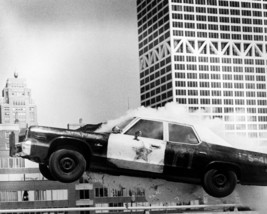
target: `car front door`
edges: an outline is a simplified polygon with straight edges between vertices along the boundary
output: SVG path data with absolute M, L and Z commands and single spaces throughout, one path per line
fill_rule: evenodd
M 166 143 L 163 139 L 164 132 L 163 131 L 163 122 L 147 120 L 140 119 L 129 128 L 122 133 L 116 134 L 111 134 L 109 138 L 107 156 L 108 160 L 114 164 L 119 168 L 160 173 L 164 172 L 163 171 L 163 167 L 165 155 Z

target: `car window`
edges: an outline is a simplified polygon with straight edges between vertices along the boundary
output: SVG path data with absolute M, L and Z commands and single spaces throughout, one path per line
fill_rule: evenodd
M 131 118 L 124 120 L 117 124 L 117 126 L 118 126 L 122 129 L 124 129 L 129 123 L 130 125 L 131 120 L 132 122 L 134 118 Z
M 130 135 L 136 135 L 134 134 L 138 131 L 141 131 L 142 133 L 141 137 L 151 138 L 154 139 L 163 140 L 163 124 L 162 122 L 146 120 L 139 120 L 135 125 L 128 130 L 125 134 Z
M 169 140 L 175 142 L 179 142 L 193 144 L 197 144 L 199 143 L 197 138 L 192 128 L 191 127 L 175 124 L 169 124 Z

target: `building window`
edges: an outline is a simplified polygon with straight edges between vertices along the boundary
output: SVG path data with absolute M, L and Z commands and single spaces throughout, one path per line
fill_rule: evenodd
M 233 99 L 224 99 L 224 104 L 227 105 L 233 105 Z
M 175 70 L 185 70 L 185 65 L 183 64 L 175 64 Z
M 81 199 L 89 199 L 90 197 L 90 193 L 89 195 L 90 191 L 91 190 L 79 190 L 80 198 Z
M 221 96 L 221 91 L 212 91 L 212 96 Z
M 200 95 L 203 96 L 210 96 L 210 91 L 206 90 L 200 90 Z
M 25 168 L 25 160 L 21 158 L 0 158 L 0 169 L 18 168 Z
M 206 30 L 207 29 L 207 25 L 206 24 L 198 23 L 197 24 L 197 29 L 202 29 Z
M 9 202 L 16 201 L 20 200 L 18 198 L 18 192 L 16 191 L 0 191 L 0 201 L 3 202 Z
M 186 98 L 178 98 L 177 101 L 179 104 L 186 104 Z
M 179 95 L 186 95 L 186 90 L 176 90 L 176 94 Z
M 210 99 L 200 99 L 200 103 L 205 105 L 206 104 L 210 104 Z
M 196 0 L 196 4 L 203 5 L 207 4 L 206 3 L 206 0 Z
M 257 103 L 258 105 L 262 105 L 266 106 L 267 102 L 266 100 L 258 100 Z
M 175 78 L 181 79 L 185 79 L 185 73 L 175 73 Z
M 220 99 L 212 99 L 212 104 L 215 105 L 221 105 L 222 104 L 222 100 Z
M 184 11 L 187 12 L 194 12 L 194 7 L 190 6 L 184 6 Z
M 175 84 L 176 82 L 176 87 L 185 87 L 186 86 L 186 82 L 182 81 L 176 81 Z
M 244 97 L 244 91 L 235 91 L 235 96 L 238 97 Z
M 188 90 L 188 95 L 191 96 L 197 96 L 198 95 L 198 91 L 196 90 Z
M 240 13 L 240 10 L 232 9 L 230 11 L 231 15 L 238 15 L 239 17 Z M 232 21 L 232 23 L 240 23 L 240 19 L 238 18 L 231 18 L 231 20 L 235 20 L 234 19 L 237 21 Z
M 221 83 L 219 82 L 211 82 L 211 87 L 214 88 L 220 88 L 221 87 Z
M 95 188 L 95 197 L 108 197 L 108 189 L 104 187 L 100 187 L 102 188 Z
M 256 101 L 254 100 L 247 100 L 246 103 L 248 105 L 256 105 Z
M 233 97 L 233 91 L 225 91 L 224 90 L 223 95 L 229 97 Z
M 187 78 L 190 79 L 197 79 L 197 73 L 187 73 Z
M 192 22 L 195 18 L 194 15 L 186 14 L 184 14 L 184 20 L 192 20 Z
M 242 100 L 240 99 L 236 99 L 235 102 L 236 105 L 244 105 L 245 103 L 243 99 Z
M 251 16 L 252 14 L 250 10 L 242 10 L 242 16 Z
M 188 103 L 194 105 L 194 104 L 198 104 L 198 99 L 194 99 L 190 98 L 188 99 Z
M 205 88 L 209 88 L 209 82 L 200 82 L 200 87 Z
M 196 12 L 199 13 L 206 13 L 206 8 L 204 7 L 196 7 Z
M 194 87 L 194 88 L 198 87 L 198 84 L 199 83 L 190 81 L 187 83 L 188 87 Z

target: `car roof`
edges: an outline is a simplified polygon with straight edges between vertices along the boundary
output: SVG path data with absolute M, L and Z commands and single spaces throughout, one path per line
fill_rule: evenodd
M 180 122 L 176 120 L 167 119 L 158 117 L 146 117 L 138 116 L 133 118 L 140 119 L 148 120 L 159 121 L 164 122 L 173 123 L 181 125 L 190 126 L 194 127 L 194 125 L 189 123 Z

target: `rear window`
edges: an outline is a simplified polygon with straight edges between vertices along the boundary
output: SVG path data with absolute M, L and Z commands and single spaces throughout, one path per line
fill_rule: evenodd
M 175 124 L 169 124 L 169 140 L 175 142 L 179 142 L 191 144 L 198 144 L 199 142 L 192 128 L 192 127 Z

